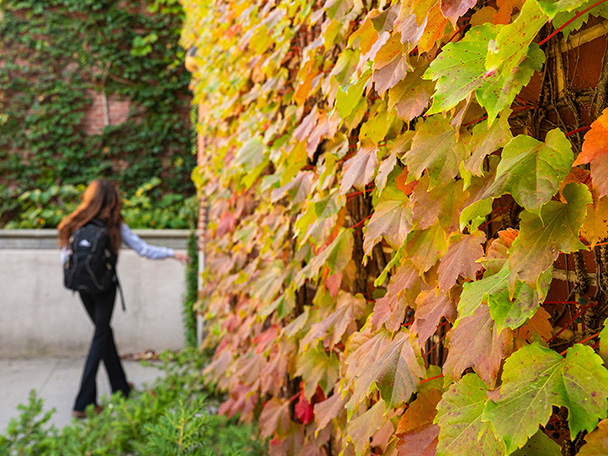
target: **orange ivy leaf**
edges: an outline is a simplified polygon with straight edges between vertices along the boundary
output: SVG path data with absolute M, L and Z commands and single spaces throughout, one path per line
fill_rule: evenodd
M 329 422 L 338 417 L 346 412 L 345 406 L 349 398 L 349 395 L 343 398 L 341 392 L 335 392 L 332 396 L 325 400 L 314 405 L 314 410 L 315 422 L 317 426 L 317 431 L 323 430 Z
M 589 204 L 587 207 L 587 215 L 581 229 L 581 235 L 590 243 L 592 247 L 599 242 L 608 237 L 608 198 L 602 198 L 595 204 Z
M 338 343 L 350 324 L 361 316 L 365 308 L 366 302 L 362 295 L 359 294 L 355 296 L 348 292 L 340 291 L 337 298 L 336 310 L 322 320 L 312 325 L 309 331 L 299 345 L 305 350 L 310 344 L 326 337 L 331 328 L 331 337 L 329 340 L 329 346 L 331 350 L 334 345 Z
M 593 185 L 600 197 L 608 195 L 608 108 L 606 108 L 601 115 L 592 123 L 590 131 L 585 135 L 581 153 L 578 156 L 573 164 L 574 166 L 591 163 L 591 174 Z

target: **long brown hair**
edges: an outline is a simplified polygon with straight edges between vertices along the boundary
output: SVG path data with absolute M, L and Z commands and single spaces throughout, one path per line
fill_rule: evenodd
M 106 180 L 98 179 L 91 182 L 86 189 L 83 195 L 81 204 L 70 214 L 65 217 L 58 226 L 59 246 L 69 248 L 69 240 L 72 234 L 79 228 L 95 218 L 103 222 L 108 232 L 112 248 L 117 254 L 122 241 L 120 229 L 122 222 L 121 207 L 122 209 L 122 200 L 115 186 Z

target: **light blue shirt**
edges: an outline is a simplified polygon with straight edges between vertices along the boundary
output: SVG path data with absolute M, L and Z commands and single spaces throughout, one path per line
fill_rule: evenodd
M 169 257 L 174 257 L 174 249 L 160 246 L 156 246 L 148 244 L 130 229 L 127 224 L 123 222 L 121 226 L 121 234 L 122 240 L 127 246 L 131 248 L 141 256 L 151 259 L 163 259 Z M 61 250 L 61 258 L 62 264 L 66 262 L 69 252 L 67 248 L 63 247 Z

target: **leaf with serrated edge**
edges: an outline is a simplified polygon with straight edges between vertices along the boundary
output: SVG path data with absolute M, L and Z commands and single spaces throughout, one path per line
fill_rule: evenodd
M 510 107 L 516 97 L 520 92 L 530 81 L 535 71 L 540 71 L 545 60 L 545 56 L 543 52 L 536 43 L 532 43 L 525 58 L 520 62 L 518 66 L 508 73 L 501 71 L 491 76 L 486 74 L 486 78 L 483 84 L 475 91 L 478 103 L 488 111 L 488 122 L 491 126 L 499 113 Z
M 318 340 L 326 337 L 331 328 L 330 349 L 339 341 L 346 330 L 348 325 L 360 317 L 365 307 L 365 300 L 360 294 L 355 296 L 347 292 L 340 290 L 337 299 L 336 310 L 322 320 L 317 322 L 312 325 L 309 331 L 299 344 L 305 350 L 309 344 L 314 343 Z
M 394 274 L 392 274 L 388 285 L 386 294 L 381 298 L 376 301 L 372 318 L 372 325 L 378 329 L 384 324 L 389 331 L 397 331 L 403 322 L 408 305 L 413 306 L 416 298 L 420 292 L 422 284 L 422 280 L 418 272 L 410 262 L 406 262 L 397 268 Z
M 503 370 L 503 380 L 498 401 L 488 401 L 483 419 L 490 421 L 496 435 L 505 441 L 509 453 L 524 445 L 527 439 L 538 431 L 538 426 L 546 424 L 552 413 L 552 406 L 566 406 L 569 410 L 569 429 L 573 436 L 584 430 L 591 431 L 596 425 L 598 420 L 606 417 L 606 401 L 608 397 L 608 371 L 603 367 L 601 358 L 590 347 L 577 344 L 568 349 L 565 359 L 557 353 L 536 343 L 523 347 L 506 360 Z
M 370 446 L 370 437 L 385 424 L 385 420 L 384 416 L 385 410 L 385 406 L 384 401 L 380 400 L 373 406 L 364 413 L 356 418 L 349 421 L 346 428 L 346 434 L 355 447 L 356 456 L 362 456 Z
M 416 301 L 417 305 L 414 323 L 412 326 L 412 332 L 418 334 L 419 340 L 419 344 L 422 345 L 434 334 L 442 317 L 444 317 L 449 321 L 453 321 L 456 316 L 456 310 L 455 305 L 451 302 L 447 293 L 437 288 L 424 291 L 418 296 Z
M 410 342 L 408 330 L 404 329 L 399 332 L 371 365 L 361 366 L 362 370 L 354 383 L 353 395 L 347 406 L 348 410 L 353 410 L 366 398 L 374 383 L 389 408 L 408 400 L 419 384 L 420 378 L 425 375 L 423 363 L 417 345 L 414 341 Z M 412 345 L 416 345 L 416 351 Z
M 544 143 L 526 135 L 519 135 L 511 140 L 503 149 L 501 161 L 498 166 L 494 183 L 488 191 L 488 196 L 499 196 L 506 193 L 510 193 L 517 203 L 534 213 L 539 213 L 542 206 L 553 197 L 559 188 L 559 184 L 566 176 L 570 172 L 573 156 L 570 142 L 561 130 L 553 129 L 547 135 Z
M 451 385 L 444 394 L 437 407 L 437 414 L 435 421 L 440 426 L 439 441 L 437 448 L 437 456 L 459 456 L 468 455 L 501 456 L 505 455 L 505 446 L 503 442 L 495 438 L 489 424 L 482 421 L 482 416 L 487 399 L 486 394 L 487 388 L 483 381 L 475 374 L 467 374 L 459 381 Z
M 579 231 L 586 214 L 586 207 L 592 200 L 590 192 L 584 184 L 569 183 L 562 192 L 568 204 L 557 201 L 550 201 L 542 207 L 540 217 L 525 211 L 521 214 L 520 233 L 512 244 L 509 265 L 511 271 L 510 286 L 514 285 L 516 277 L 525 282 L 532 288 L 536 288 L 537 282 L 541 274 L 549 268 L 557 258 L 560 252 L 569 253 L 586 248 L 579 240 Z
M 441 0 L 441 10 L 444 16 L 452 22 L 452 24 L 456 25 L 456 20 L 465 14 L 465 13 L 477 3 L 476 0 Z
M 497 331 L 495 322 L 491 318 L 489 307 L 482 303 L 471 316 L 458 319 L 454 327 L 449 334 L 449 350 L 447 359 L 443 367 L 443 371 L 447 381 L 451 379 L 458 379 L 467 367 L 472 367 L 487 385 L 494 386 L 503 359 L 512 349 L 512 335 L 510 330 Z
M 424 273 L 436 264 L 438 260 L 444 256 L 448 247 L 446 238 L 446 234 L 438 222 L 427 229 L 415 231 L 408 238 L 406 250 L 413 261 L 414 265 L 420 273 Z
M 416 133 L 412 141 L 412 147 L 405 155 L 405 162 L 413 178 L 419 179 L 425 170 L 430 174 L 430 189 L 438 185 L 447 183 L 457 175 L 460 164 L 466 157 L 466 152 L 462 143 L 458 141 L 457 132 L 452 127 L 449 120 L 440 115 L 435 115 L 425 119 L 421 126 L 417 126 Z
M 405 241 L 412 225 L 411 216 L 411 210 L 408 204 L 409 198 L 400 190 L 396 186 L 396 182 L 394 181 L 387 184 L 380 196 L 380 199 L 371 218 L 364 231 L 363 251 L 368 256 L 375 244 L 383 237 L 392 248 L 398 249 Z
M 526 55 L 530 45 L 540 30 L 548 20 L 547 16 L 543 12 L 536 1 L 526 1 L 523 6 L 519 15 L 515 21 L 501 28 L 493 45 L 489 47 L 485 63 L 487 72 L 499 72 L 503 74 L 510 74 L 519 64 Z
M 274 434 L 285 435 L 289 428 L 291 422 L 290 415 L 290 405 L 289 401 L 273 397 L 265 404 L 262 410 L 259 421 L 260 427 L 260 434 L 264 437 L 268 437 Z
M 371 181 L 378 165 L 378 160 L 377 153 L 378 147 L 374 144 L 370 142 L 365 142 L 361 147 L 356 154 L 344 163 L 343 171 L 340 186 L 340 193 L 345 194 L 353 185 L 359 190 L 363 190 L 365 186 Z
M 314 412 L 315 422 L 317 425 L 317 431 L 324 429 L 330 421 L 336 418 L 341 414 L 346 412 L 345 407 L 348 398 L 343 398 L 341 393 L 335 392 L 332 396 L 325 400 L 314 405 Z
M 433 93 L 434 83 L 431 81 L 422 79 L 422 75 L 428 66 L 418 63 L 414 71 L 406 74 L 404 78 L 393 87 L 388 90 L 388 107 L 390 111 L 396 109 L 397 115 L 407 122 L 412 120 L 421 114 L 428 103 Z
M 485 61 L 489 42 L 496 37 L 497 29 L 493 24 L 485 24 L 481 26 L 473 27 L 467 32 L 462 40 L 454 43 L 449 43 L 443 47 L 441 54 L 433 60 L 423 78 L 436 80 L 436 89 L 433 99 L 433 103 L 427 114 L 435 114 L 455 107 L 460 101 L 464 99 L 472 92 L 482 85 L 485 72 Z
M 482 245 L 486 239 L 486 234 L 478 230 L 468 235 L 458 235 L 450 237 L 450 245 L 445 255 L 441 258 L 438 273 L 438 284 L 442 289 L 447 290 L 451 288 L 456 282 L 459 276 L 468 279 L 473 279 L 482 266 L 477 260 L 481 258 L 484 254 Z
M 512 138 L 511 130 L 508 121 L 508 115 L 502 115 L 496 123 L 494 123 L 489 129 L 487 121 L 481 123 L 474 126 L 471 137 L 466 143 L 466 146 L 469 150 L 471 155 L 464 163 L 464 168 L 473 174 L 479 176 L 484 175 L 482 167 L 485 157 L 507 144 Z
M 298 357 L 296 375 L 301 376 L 304 384 L 304 391 L 307 398 L 311 398 L 315 393 L 319 385 L 326 395 L 332 390 L 339 374 L 339 362 L 337 356 L 331 352 L 327 355 L 322 347 L 309 348 L 304 354 Z
M 587 0 L 562 0 L 558 1 L 552 0 L 537 0 L 542 10 L 546 13 L 549 18 L 554 18 L 556 14 L 563 12 L 570 12 L 585 4 Z
M 540 290 L 534 290 L 522 282 L 518 282 L 511 298 L 509 292 L 506 288 L 500 292 L 493 294 L 488 297 L 488 302 L 493 320 L 497 323 L 497 329 L 500 331 L 505 328 L 509 328 L 514 329 L 519 327 L 535 314 L 540 304 L 545 298 L 552 280 L 552 267 L 542 274 L 538 286 Z

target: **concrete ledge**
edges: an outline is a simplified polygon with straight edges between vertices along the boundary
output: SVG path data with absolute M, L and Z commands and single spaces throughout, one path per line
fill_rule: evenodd
M 77 295 L 63 287 L 63 271 L 56 242 L 56 230 L 0 230 L 0 269 L 0 358 L 54 356 L 80 357 L 85 355 L 93 332 L 92 325 Z M 180 349 L 184 344 L 184 332 L 182 320 L 182 300 L 185 289 L 185 266 L 173 259 L 151 260 L 140 257 L 132 250 L 124 248 L 119 255 L 118 271 L 125 297 L 127 312 L 123 313 L 117 298 L 112 325 L 119 353 L 131 353 L 149 350 Z M 188 230 L 138 230 L 137 234 L 153 245 L 169 246 L 181 251 L 185 248 Z M 23 247 L 8 247 L 9 242 Z
M 0 249 L 38 249 L 47 250 L 58 249 L 57 240 L 57 229 L 45 229 L 35 230 L 31 230 L 0 230 Z M 163 230 L 142 229 L 133 231 L 147 242 L 151 244 L 161 245 L 175 249 L 182 250 L 186 248 L 187 239 L 190 232 L 189 230 Z

